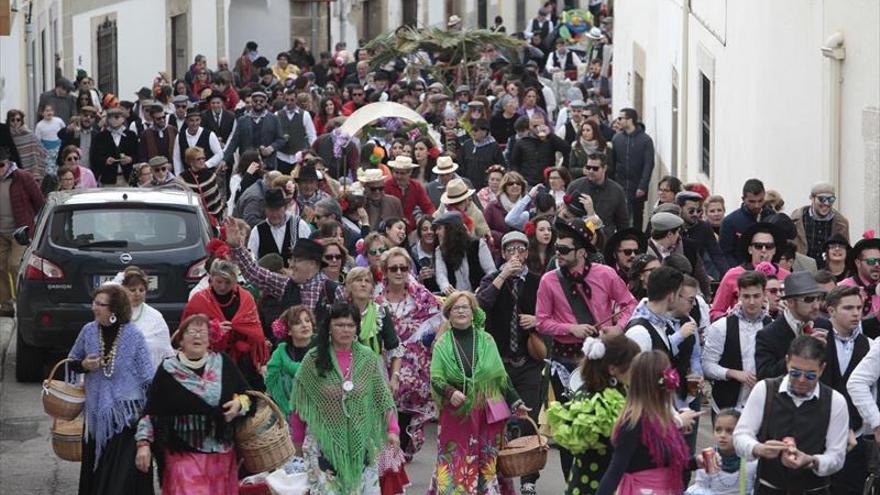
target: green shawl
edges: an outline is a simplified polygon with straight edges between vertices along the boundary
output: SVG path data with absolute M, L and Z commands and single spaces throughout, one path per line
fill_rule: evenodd
M 442 407 L 444 398 L 437 393 L 448 385 L 458 389 L 463 388 L 468 399 L 455 411 L 456 415 L 468 415 L 475 405 L 482 405 L 489 399 L 495 399 L 505 392 L 509 383 L 507 374 L 494 339 L 482 329 L 486 314 L 481 310 L 477 310 L 474 316 L 473 329 L 475 362 L 470 377 L 465 377 L 463 365 L 457 353 L 452 330 L 446 331 L 439 337 L 434 346 L 430 372 L 433 385 L 432 392 L 438 407 Z
M 372 464 L 387 441 L 387 425 L 386 412 L 395 407 L 391 392 L 385 380 L 381 359 L 367 347 L 355 342 L 352 346 L 352 365 L 351 380 L 354 385 L 353 392 L 343 394 L 343 379 L 333 348 L 329 352 L 335 369 L 321 377 L 316 365 L 317 349 L 313 348 L 305 356 L 295 378 L 293 409 L 307 425 L 309 433 L 315 438 L 322 454 L 333 466 L 340 494 L 354 493 L 360 483 L 365 461 Z
M 287 418 L 290 414 L 291 408 L 294 377 L 301 364 L 301 363 L 291 359 L 287 351 L 288 342 L 280 342 L 267 364 L 266 385 L 267 391 L 274 401 L 279 407 Z
M 381 355 L 382 346 L 378 337 L 379 331 L 377 323 L 378 321 L 378 307 L 375 302 L 370 301 L 367 306 L 365 312 L 360 321 L 360 329 L 358 337 L 360 342 L 373 350 L 376 354 Z

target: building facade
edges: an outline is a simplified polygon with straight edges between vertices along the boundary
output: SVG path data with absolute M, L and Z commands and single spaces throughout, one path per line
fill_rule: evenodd
M 858 237 L 865 230 L 880 227 L 880 54 L 880 3 L 873 0 L 836 1 L 832 0 L 780 0 L 766 3 L 758 0 L 628 0 L 615 2 L 614 108 L 635 107 L 655 141 L 659 174 L 672 173 L 687 181 L 701 181 L 730 201 L 740 197 L 742 182 L 751 177 L 762 177 L 767 188 L 779 190 L 789 210 L 808 203 L 811 184 L 824 180 L 837 185 L 838 206 L 851 222 L 851 235 Z M 727 204 L 729 211 L 739 204 Z

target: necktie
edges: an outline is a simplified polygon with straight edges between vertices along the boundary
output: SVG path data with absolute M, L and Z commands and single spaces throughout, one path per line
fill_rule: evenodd
M 215 113 L 215 120 L 218 126 L 218 128 L 221 122 L 221 115 L 223 115 L 219 113 Z
M 519 349 L 519 319 L 518 296 L 521 281 L 519 277 L 515 277 L 510 282 L 510 290 L 513 306 L 512 317 L 510 321 L 510 347 L 511 355 L 515 357 L 518 353 Z

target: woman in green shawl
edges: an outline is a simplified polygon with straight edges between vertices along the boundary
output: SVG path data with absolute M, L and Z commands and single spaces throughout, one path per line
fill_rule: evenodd
M 306 353 L 312 346 L 315 324 L 315 318 L 312 312 L 304 305 L 296 305 L 285 310 L 272 324 L 273 335 L 280 341 L 267 364 L 265 384 L 268 393 L 283 412 L 288 419 L 292 409 L 292 395 L 294 378 Z M 297 453 L 301 456 L 301 444 L 296 444 Z
M 497 451 L 500 447 L 506 419 L 512 411 L 519 417 L 526 417 L 529 410 L 519 398 L 507 374 L 494 340 L 483 328 L 485 315 L 470 292 L 456 291 L 446 298 L 442 311 L 450 325 L 450 329 L 440 334 L 435 342 L 431 365 L 431 385 L 435 400 L 440 411 L 439 422 L 438 457 L 429 494 L 434 495 L 465 493 L 472 495 L 515 494 L 511 480 L 502 478 L 496 470 Z
M 399 431 L 393 399 L 385 377 L 384 367 L 379 356 L 370 349 L 357 341 L 360 310 L 346 301 L 338 301 L 329 308 L 326 320 L 321 321 L 315 347 L 306 354 L 294 380 L 292 427 L 294 432 L 294 442 L 302 443 L 307 468 L 310 495 L 380 495 L 380 487 L 376 459 L 387 443 L 399 446 Z

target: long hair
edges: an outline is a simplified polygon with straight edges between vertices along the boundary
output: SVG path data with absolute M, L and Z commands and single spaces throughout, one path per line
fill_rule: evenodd
M 553 226 L 553 219 L 552 215 L 544 214 L 536 217 L 529 222 L 534 225 L 534 229 L 527 229 L 526 234 L 529 240 L 528 251 L 528 256 L 526 262 L 527 267 L 530 272 L 540 275 L 546 271 L 547 264 L 554 251 L 556 242 L 556 232 Z M 543 253 L 545 259 L 541 259 L 541 247 L 536 238 L 536 234 L 537 228 L 540 222 L 548 222 L 552 232 L 550 241 Z
M 594 122 L 590 120 L 585 120 L 581 125 L 579 130 L 578 128 L 578 139 L 580 139 L 580 135 L 584 127 L 587 126 L 591 128 L 592 133 L 593 137 L 597 144 L 598 150 L 602 152 L 606 150 L 607 143 L 605 138 L 603 134 L 600 130 L 598 125 Z
M 330 325 L 332 320 L 349 317 L 353 320 L 356 328 L 359 328 L 360 320 L 360 312 L 357 307 L 345 300 L 336 301 L 328 310 L 326 317 L 319 322 L 317 337 L 317 349 L 316 366 L 320 376 L 326 376 L 327 373 L 333 371 L 333 362 L 330 355 L 331 349 Z
M 672 391 L 667 390 L 660 382 L 664 370 L 670 366 L 669 358 L 660 351 L 641 352 L 632 360 L 630 385 L 626 403 L 616 425 L 616 429 L 623 427 L 635 427 L 642 419 L 653 420 L 662 425 L 674 428 L 671 405 Z
M 622 335 L 606 336 L 602 337 L 602 342 L 605 347 L 605 353 L 603 357 L 595 360 L 584 358 L 582 362 L 581 373 L 584 384 L 591 393 L 600 393 L 611 385 L 611 375 L 609 369 L 612 365 L 621 373 L 625 372 L 631 367 L 633 359 L 641 352 L 637 344 L 626 336 Z M 623 383 L 618 382 L 615 388 L 622 389 Z
M 446 233 L 440 247 L 441 253 L 450 273 L 458 269 L 466 255 L 472 239 L 464 224 L 458 223 L 446 224 Z M 471 269 L 476 269 L 472 266 Z

